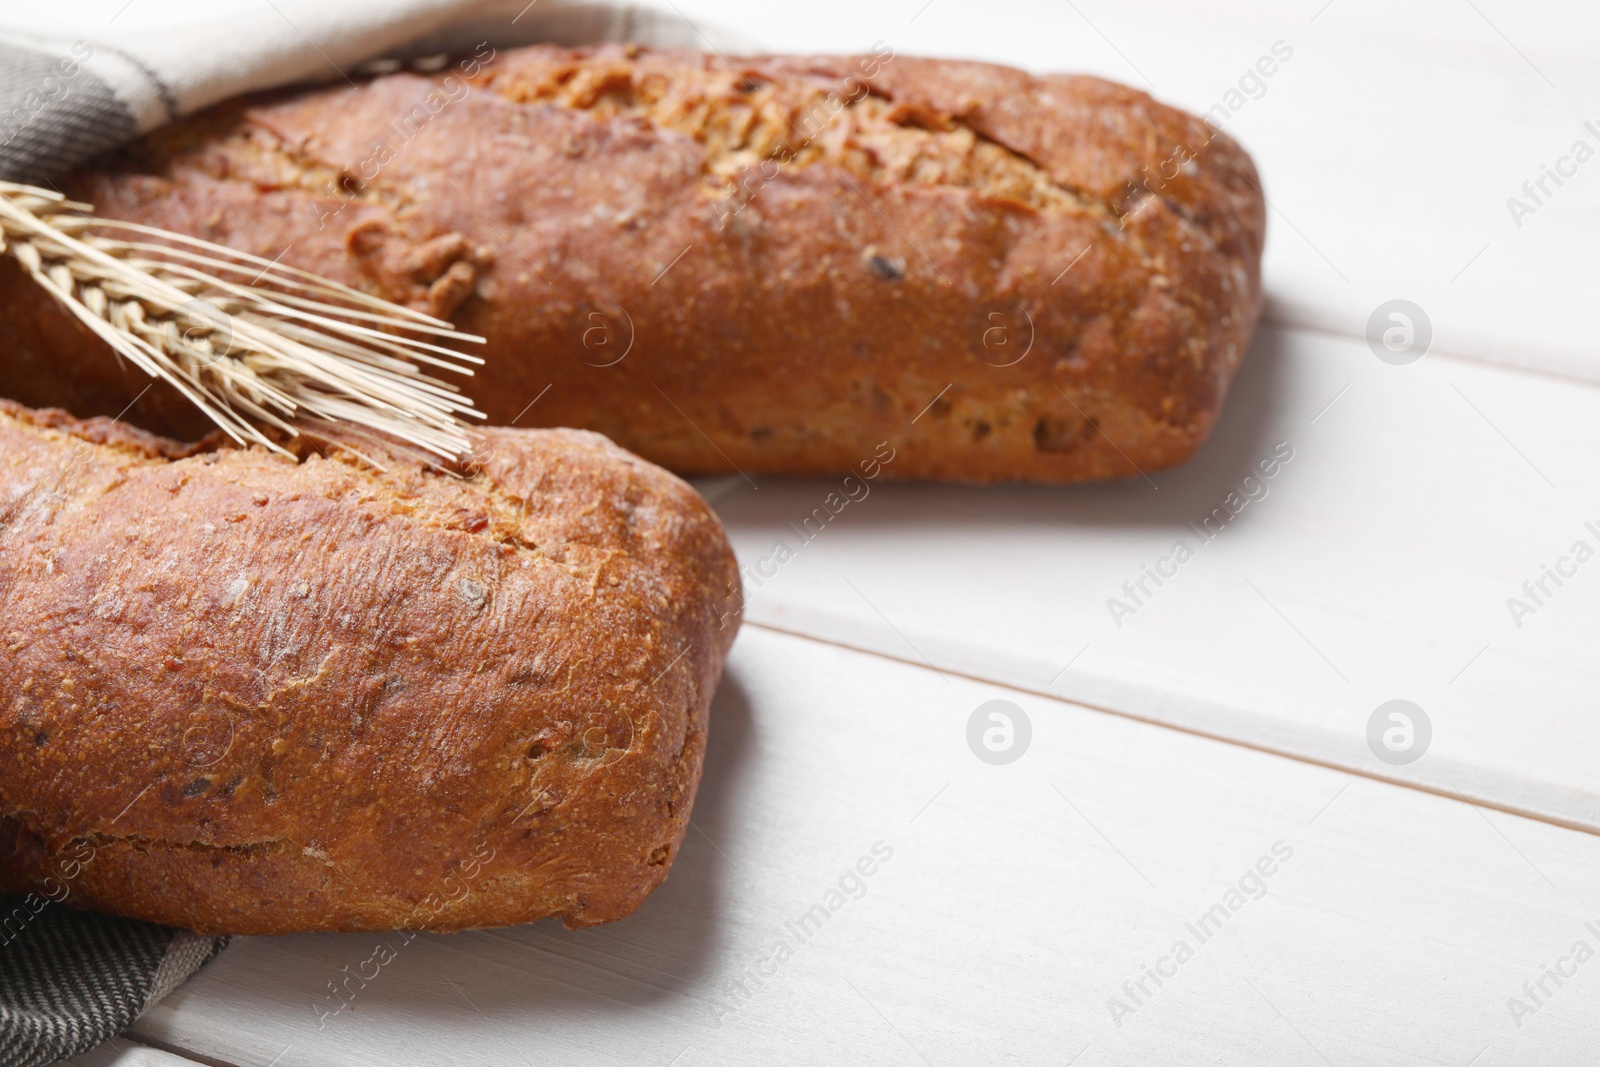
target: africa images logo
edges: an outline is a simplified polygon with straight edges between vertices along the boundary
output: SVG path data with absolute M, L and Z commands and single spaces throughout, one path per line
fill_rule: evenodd
M 998 699 L 986 702 L 974 710 L 968 720 L 966 734 L 969 749 L 983 762 L 997 766 L 1007 765 L 1020 759 L 1030 746 L 1032 737 L 1031 720 L 1020 706 L 1009 700 Z

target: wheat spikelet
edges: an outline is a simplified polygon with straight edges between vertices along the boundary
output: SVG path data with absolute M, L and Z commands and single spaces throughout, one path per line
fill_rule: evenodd
M 286 452 L 262 427 L 297 435 L 299 426 L 325 425 L 398 439 L 447 460 L 464 456 L 473 444 L 460 419 L 481 416 L 455 386 L 426 375 L 419 364 L 468 375 L 481 360 L 420 338 L 430 337 L 482 342 L 483 338 L 455 332 L 451 324 L 305 272 L 184 235 L 94 216 L 92 207 L 36 187 L 0 182 L 0 251 L 7 252 L 70 313 L 146 374 L 172 384 L 234 440 Z

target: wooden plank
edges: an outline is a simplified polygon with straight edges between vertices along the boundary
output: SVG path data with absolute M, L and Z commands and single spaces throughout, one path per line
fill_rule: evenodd
M 1259 337 L 1212 441 L 1185 467 L 1111 485 L 1057 488 L 876 484 L 833 516 L 825 505 L 837 484 L 761 479 L 758 490 L 729 484 L 717 504 L 744 566 L 750 617 L 759 622 L 1349 769 L 1419 784 L 1578 826 L 1600 828 L 1600 722 L 1591 712 L 1600 640 L 1600 563 L 1577 564 L 1574 545 L 1600 552 L 1600 479 L 1589 460 L 1600 448 L 1600 391 L 1491 366 L 1432 357 L 1402 368 L 1379 362 L 1363 343 L 1270 327 Z M 1392 698 L 1415 702 L 1433 722 L 1431 748 L 1409 767 L 1380 761 L 1366 741 L 1368 719 Z M 1557 587 L 1543 565 L 1575 572 Z M 1272 478 L 1259 474 L 1263 459 L 1277 463 Z
M 1507 1064 L 1577 1062 L 1591 1039 L 1600 965 L 1575 965 L 1573 943 L 1600 944 L 1589 922 L 1600 885 L 1600 840 L 1557 827 L 835 647 L 749 628 L 741 637 L 715 709 L 707 773 L 688 842 L 667 884 L 631 919 L 576 933 L 548 924 L 451 936 L 323 935 L 242 939 L 138 1024 L 138 1035 L 199 1057 L 249 1065 L 540 1063 L 689 1065 L 756 1062 L 969 1063 L 997 1061 L 1103 1064 L 1178 1062 Z M 1009 766 L 980 762 L 966 740 L 973 710 L 993 698 L 1014 700 L 1031 720 L 1030 747 Z M 1577 971 L 1516 1020 L 1507 1004 L 1548 966 Z M 366 968 L 341 1011 L 327 984 Z M 797 929 L 814 904 L 827 915 Z M 381 943 L 394 959 L 368 966 Z M 1143 968 L 1169 971 L 1158 987 Z

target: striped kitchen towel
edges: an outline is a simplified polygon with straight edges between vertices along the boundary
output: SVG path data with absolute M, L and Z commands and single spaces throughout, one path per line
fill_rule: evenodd
M 136 1018 L 216 954 L 228 941 L 158 925 L 74 910 L 36 895 L 0 897 L 0 1066 L 19 1067 L 47 1064 L 90 1050 L 127 1028 Z

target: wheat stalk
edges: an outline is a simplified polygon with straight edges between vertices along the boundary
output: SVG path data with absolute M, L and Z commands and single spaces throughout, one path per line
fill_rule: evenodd
M 419 364 L 468 375 L 481 360 L 420 338 L 429 337 L 482 342 L 483 338 L 456 332 L 451 324 L 306 272 L 188 236 L 96 216 L 91 207 L 38 187 L 0 182 L 0 247 L 71 314 L 147 375 L 170 383 L 237 442 L 287 452 L 263 427 L 296 436 L 300 427 L 321 424 L 377 432 L 450 460 L 466 455 L 473 444 L 460 419 L 482 416 L 454 385 L 429 377 Z

